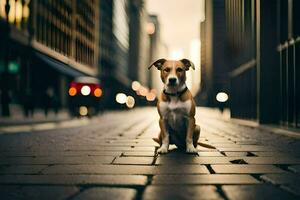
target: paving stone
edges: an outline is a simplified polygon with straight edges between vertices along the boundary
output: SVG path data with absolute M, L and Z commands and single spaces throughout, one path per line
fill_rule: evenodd
M 145 145 L 158 146 L 158 144 L 152 140 L 152 138 L 150 140 L 144 139 L 139 139 L 137 140 L 137 144 L 141 145 Z M 152 137 L 154 136 L 150 136 Z
M 213 152 L 198 152 L 198 155 L 201 157 L 223 157 L 224 155 L 219 152 L 215 151 Z
M 246 157 L 248 154 L 248 152 L 244 152 L 240 151 L 242 152 L 224 152 L 226 156 L 231 157 Z
M 225 144 L 227 143 L 232 144 L 236 144 L 234 142 L 225 138 L 211 138 L 207 140 L 212 144 Z
M 53 185 L 51 184 L 60 185 L 84 185 L 86 184 L 91 185 L 95 185 L 99 184 L 100 185 L 145 185 L 147 181 L 147 177 L 139 175 L 0 175 L 0 184 L 46 184 Z
M 256 140 L 245 140 L 243 141 L 236 141 L 236 144 L 243 145 L 247 144 L 251 144 L 252 146 L 252 144 L 256 145 L 260 143 Z
M 37 174 L 47 167 L 49 165 L 13 165 L 11 166 L 5 166 L 0 169 L 0 174 Z
M 74 200 L 87 200 L 85 199 L 92 200 L 106 200 L 110 199 L 117 200 L 131 200 L 135 199 L 137 192 L 135 189 L 123 188 L 91 188 L 85 190 L 73 198 L 71 199 Z
M 155 152 L 150 152 L 151 151 L 147 152 L 125 152 L 121 155 L 127 157 L 136 157 L 134 156 L 139 157 L 153 157 L 155 156 Z
M 227 197 L 231 200 L 242 200 L 240 199 L 247 200 L 254 200 L 252 199 L 259 200 L 272 199 L 276 200 L 289 199 L 295 199 L 297 198 L 293 195 L 272 185 L 226 185 L 221 187 Z
M 230 144 L 234 145 L 235 143 L 235 142 L 228 140 L 222 140 L 224 139 L 220 140 L 211 139 L 210 141 L 209 139 L 209 143 L 213 145 L 216 144 Z
M 280 188 L 282 188 L 282 189 L 291 193 L 299 197 L 298 198 L 299 200 L 300 192 L 300 185 L 298 182 L 298 185 L 290 185 L 292 184 L 288 185 L 281 185 Z
M 234 143 L 226 143 L 228 144 L 224 143 L 226 144 L 222 143 L 217 143 L 219 144 L 213 144 L 213 146 L 217 147 L 215 148 L 226 147 L 236 148 L 240 148 L 243 146 L 239 145 L 238 145 Z
M 175 147 L 175 145 L 170 145 L 169 150 L 170 151 L 166 154 L 157 154 L 159 158 L 160 157 L 176 160 L 179 159 L 181 160 L 182 159 L 190 159 L 196 157 L 198 157 L 198 154 L 188 154 L 184 151 L 180 150 Z M 207 153 L 206 151 L 205 153 Z
M 118 157 L 114 160 L 113 164 L 124 164 L 141 165 L 151 165 L 154 159 L 153 157 Z
M 203 146 L 198 145 L 196 149 L 197 149 L 198 152 L 202 152 L 200 151 L 205 152 L 217 152 L 217 149 L 203 147 Z
M 74 194 L 79 191 L 79 188 L 75 187 L 55 186 L 24 186 L 4 185 L 0 185 L 0 195 L 1 199 L 6 200 L 23 200 L 27 199 L 34 200 L 41 200 L 39 199 L 48 200 L 54 200 L 52 199 L 62 200 L 66 199 Z
M 245 157 L 244 159 L 247 163 L 252 164 L 300 164 L 300 158 L 285 157 L 281 157 L 275 156 L 277 157 Z
M 50 154 L 51 155 L 68 156 L 112 156 L 117 157 L 115 156 L 120 156 L 122 152 L 118 151 L 120 152 L 114 151 L 64 151 L 66 152 L 61 152 Z
M 183 164 L 230 164 L 230 162 L 231 158 L 225 157 L 202 157 L 194 156 L 184 157 L 181 159 L 175 159 L 171 157 L 167 157 L 162 156 L 158 157 L 155 163 L 155 164 L 159 165 L 163 165 L 168 164 L 166 165 Z
M 280 184 L 284 184 L 299 185 L 300 181 L 300 175 L 298 174 L 291 173 L 287 173 L 285 174 L 270 174 L 262 175 L 261 178 L 266 181 L 276 185 Z
M 255 151 L 253 152 L 260 151 L 274 151 L 274 148 L 263 146 L 254 146 L 252 147 L 243 145 L 240 147 L 222 147 L 216 148 L 220 151 Z
M 131 174 L 144 175 L 167 174 L 209 174 L 208 169 L 203 165 L 181 165 L 163 166 L 165 165 L 159 166 L 149 166 L 127 165 L 54 165 L 56 166 L 51 166 L 42 171 L 45 174 L 101 174 L 122 174 L 127 175 Z
M 211 174 L 209 175 L 155 175 L 153 178 L 152 184 L 204 184 L 259 184 L 260 182 L 256 180 L 256 179 L 249 175 L 227 175 Z
M 127 147 L 127 148 L 129 147 L 130 148 L 135 146 L 136 145 L 138 144 L 136 142 L 118 143 L 117 142 L 111 143 L 103 142 L 95 144 L 94 144 L 91 142 L 88 142 L 84 143 L 79 143 L 81 144 L 77 146 L 79 147 L 92 145 L 90 146 L 95 146 L 106 147 L 104 148 L 109 147 Z M 72 145 L 72 148 L 76 146 L 78 145 Z
M 137 147 L 119 146 L 80 146 L 76 147 L 69 147 L 63 150 L 73 151 L 75 150 L 80 151 L 78 150 L 85 151 L 153 151 L 153 152 L 155 151 L 155 147 Z
M 58 164 L 104 164 L 111 163 L 114 159 L 116 157 L 110 156 L 61 156 L 63 157 L 57 156 L 54 156 L 50 157 L 33 157 L 35 158 L 29 157 L 10 157 L 3 160 L 0 160 L 0 164 L 16 165 L 19 164 L 37 165 Z
M 215 200 L 222 199 L 218 193 L 217 194 L 216 187 L 214 186 L 169 186 L 159 185 L 161 186 L 153 185 L 149 185 L 151 186 L 147 186 L 143 194 L 142 199 L 145 200 L 157 200 L 166 199 L 174 200 L 172 199 L 181 200 L 204 200 L 208 199 L 210 200 L 214 199 Z
M 296 173 L 300 173 L 300 165 L 291 165 L 293 166 L 289 166 L 288 169 Z
M 155 146 L 147 147 L 141 147 L 137 146 L 137 147 L 132 148 L 128 151 L 136 151 L 140 152 L 145 151 L 151 151 L 152 152 L 153 151 L 154 153 L 155 149 Z
M 273 151 L 269 151 L 265 152 L 263 151 L 261 152 L 251 152 L 255 155 L 261 157 L 270 157 L 274 156 L 278 157 L 276 156 L 283 157 L 290 157 L 290 154 L 288 152 L 284 153 L 284 152 Z
M 237 164 L 231 165 L 233 164 L 229 165 L 213 165 L 211 166 L 213 170 L 217 173 L 226 174 L 258 174 L 277 173 L 287 173 L 287 171 L 285 171 L 279 168 L 272 165 L 255 165 L 241 164 Z

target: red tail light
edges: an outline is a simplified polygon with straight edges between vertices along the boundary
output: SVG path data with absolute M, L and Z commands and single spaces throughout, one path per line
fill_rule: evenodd
M 68 92 L 70 96 L 75 96 L 77 93 L 77 89 L 74 87 L 70 87 Z
M 94 91 L 94 96 L 99 97 L 103 96 L 102 95 L 102 90 L 100 88 L 96 88 Z
M 78 94 L 76 93 L 79 93 L 85 96 L 94 95 L 92 96 L 98 97 L 98 98 L 102 96 L 103 92 L 99 85 L 100 84 L 88 83 L 79 83 L 74 81 L 70 83 L 70 87 L 68 92 L 70 96 L 74 96 Z M 88 93 L 87 89 L 88 87 L 89 91 Z

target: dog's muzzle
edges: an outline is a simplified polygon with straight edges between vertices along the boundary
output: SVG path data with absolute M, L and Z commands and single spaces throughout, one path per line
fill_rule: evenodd
M 173 78 L 169 78 L 168 81 L 168 85 L 172 86 L 176 86 L 177 84 L 177 78 L 171 77 Z

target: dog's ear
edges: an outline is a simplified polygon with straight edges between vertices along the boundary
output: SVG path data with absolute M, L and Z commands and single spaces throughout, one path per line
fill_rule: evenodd
M 148 68 L 149 69 L 154 65 L 159 71 L 165 62 L 167 60 L 165 59 L 161 58 L 163 59 L 159 59 L 151 64 Z
M 193 62 L 189 61 L 191 60 L 185 59 L 181 59 L 180 61 L 184 64 L 185 68 L 185 70 L 189 70 L 190 66 L 193 70 L 195 70 L 195 66 L 194 66 Z

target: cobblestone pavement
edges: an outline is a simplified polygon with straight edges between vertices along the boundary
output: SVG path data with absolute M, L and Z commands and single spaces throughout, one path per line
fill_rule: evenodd
M 225 121 L 204 109 L 197 110 L 197 123 L 201 125 L 202 130 L 200 140 L 217 148 L 215 149 L 198 146 L 198 155 L 192 155 L 179 152 L 171 145 L 171 151 L 165 155 L 156 155 L 157 145 L 151 138 L 157 136 L 159 129 L 157 121 L 158 117 L 154 108 L 143 108 L 130 111 L 114 112 L 106 113 L 83 126 L 30 132 L 0 134 L 0 199 L 118 199 L 122 200 L 135 199 L 238 199 L 299 199 L 300 192 L 300 140 L 236 124 L 231 121 Z

